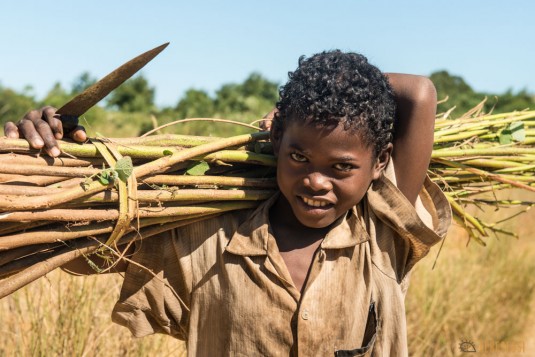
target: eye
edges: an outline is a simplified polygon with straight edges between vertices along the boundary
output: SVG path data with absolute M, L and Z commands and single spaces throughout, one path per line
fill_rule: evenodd
M 306 162 L 308 161 L 306 157 L 298 153 L 291 153 L 290 156 L 294 161 L 301 162 Z
M 333 167 L 337 170 L 346 172 L 351 170 L 355 167 L 351 164 L 343 163 L 337 163 L 339 164 L 335 164 Z

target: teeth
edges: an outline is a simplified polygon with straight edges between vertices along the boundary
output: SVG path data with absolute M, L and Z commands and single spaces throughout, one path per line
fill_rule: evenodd
M 327 202 L 319 201 L 314 200 L 306 198 L 307 197 L 302 197 L 303 200 L 307 205 L 315 207 L 323 207 L 327 205 L 329 204 Z

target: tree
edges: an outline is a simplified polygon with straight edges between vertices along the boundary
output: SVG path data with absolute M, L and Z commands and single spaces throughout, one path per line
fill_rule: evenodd
M 446 112 L 455 105 L 452 117 L 459 117 L 473 108 L 483 100 L 488 98 L 482 110 L 487 113 L 491 111 L 498 112 L 507 112 L 529 108 L 535 109 L 535 99 L 533 95 L 524 90 L 514 93 L 510 90 L 502 94 L 476 92 L 459 76 L 450 75 L 447 71 L 440 71 L 431 74 L 430 78 L 434 84 L 437 90 L 438 99 L 448 98 L 447 102 L 439 104 L 437 110 L 439 112 Z
M 155 110 L 154 101 L 155 89 L 149 85 L 147 80 L 144 76 L 140 75 L 128 80 L 111 93 L 107 102 L 108 107 L 117 109 L 128 112 L 150 112 Z
M 183 98 L 180 100 L 175 108 L 178 118 L 210 117 L 214 116 L 214 102 L 204 90 L 188 89 Z
M 78 76 L 73 82 L 71 89 L 71 93 L 72 95 L 76 95 L 82 92 L 97 81 L 96 77 L 91 76 L 89 72 L 84 72 Z
M 216 92 L 215 105 L 215 111 L 222 116 L 237 115 L 242 118 L 255 119 L 259 118 L 268 112 L 273 108 L 278 97 L 278 84 L 270 81 L 266 79 L 257 73 L 253 73 L 241 84 L 225 84 Z
M 20 94 L 9 88 L 5 88 L 0 84 L 0 124 L 3 125 L 7 121 L 17 121 L 27 112 L 37 106 L 33 97 L 25 93 Z
M 258 73 L 254 72 L 245 80 L 242 86 L 242 91 L 244 96 L 254 96 L 270 102 L 274 104 L 278 99 L 278 84 L 270 81 L 264 78 Z
M 459 116 L 465 113 L 474 107 L 484 99 L 485 95 L 480 93 L 476 93 L 460 76 L 451 75 L 446 71 L 439 71 L 431 74 L 430 78 L 437 90 L 437 95 L 439 100 L 449 97 L 445 103 L 438 104 L 437 112 L 446 112 L 455 105 L 454 113 Z
M 517 110 L 521 110 L 529 108 L 531 109 L 535 109 L 535 97 L 531 94 L 527 92 L 528 91 L 524 89 L 515 94 L 512 90 L 509 90 L 504 93 L 500 95 L 494 100 L 490 101 L 489 105 L 494 105 L 494 111 L 499 112 L 509 112 Z
M 54 107 L 59 108 L 70 100 L 72 96 L 63 88 L 59 82 L 56 82 L 54 85 L 40 102 L 41 106 L 45 105 L 49 105 Z

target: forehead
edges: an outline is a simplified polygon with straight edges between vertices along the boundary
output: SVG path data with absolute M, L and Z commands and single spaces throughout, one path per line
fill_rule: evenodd
M 339 156 L 343 154 L 352 153 L 360 156 L 364 154 L 372 155 L 372 148 L 362 140 L 362 136 L 358 130 L 345 130 L 342 124 L 327 127 L 323 126 L 318 126 L 296 122 L 290 122 L 283 131 L 282 146 L 293 147 L 306 151 L 320 152 L 326 155 L 333 156 Z

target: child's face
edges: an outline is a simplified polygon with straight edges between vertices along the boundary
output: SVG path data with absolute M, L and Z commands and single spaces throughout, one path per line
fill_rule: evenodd
M 329 225 L 359 202 L 365 194 L 373 180 L 379 178 L 382 170 L 388 161 L 390 150 L 374 160 L 373 153 L 373 148 L 364 144 L 359 135 L 350 130 L 344 130 L 341 124 L 333 130 L 295 123 L 290 123 L 284 130 L 281 137 L 273 138 L 275 152 L 278 156 L 277 173 L 277 181 L 282 194 L 290 206 L 296 219 L 303 225 L 312 228 L 323 228 Z

